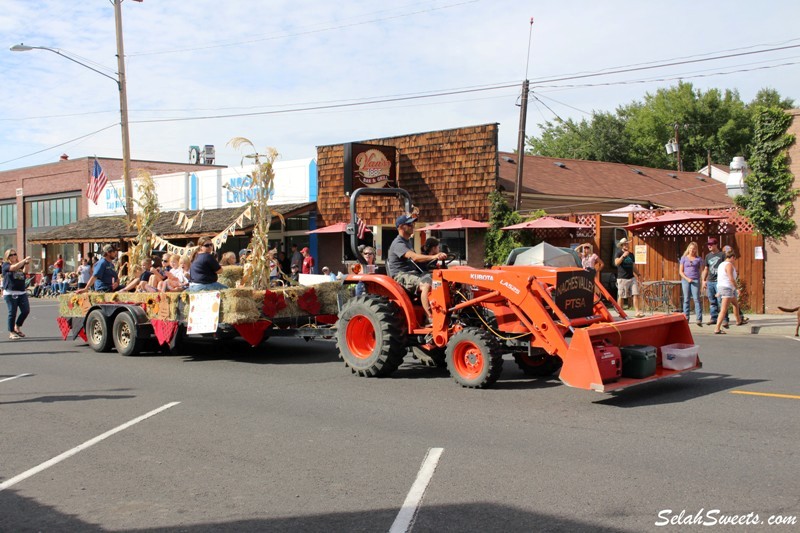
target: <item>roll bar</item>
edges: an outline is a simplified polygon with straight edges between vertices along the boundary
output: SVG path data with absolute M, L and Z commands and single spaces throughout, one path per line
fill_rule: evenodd
M 402 197 L 405 205 L 405 212 L 410 213 L 412 209 L 412 203 L 410 194 L 405 189 L 399 188 L 373 188 L 364 187 L 354 190 L 350 197 L 350 212 L 351 220 L 347 225 L 345 231 L 350 237 L 351 248 L 354 255 L 361 264 L 365 264 L 365 260 L 358 252 L 358 238 L 356 230 L 357 222 L 356 204 L 358 197 L 362 195 L 393 196 Z

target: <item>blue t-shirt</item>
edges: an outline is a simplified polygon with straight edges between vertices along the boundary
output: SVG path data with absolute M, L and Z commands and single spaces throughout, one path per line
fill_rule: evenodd
M 217 272 L 221 267 L 212 254 L 206 253 L 197 254 L 190 267 L 190 280 L 192 283 L 205 284 L 215 283 L 218 279 Z
M 25 274 L 22 269 L 14 271 L 10 269 L 12 263 L 8 262 L 4 262 L 2 266 L 3 286 L 3 290 L 16 291 L 20 291 L 24 292 L 26 290 L 25 283 Z
M 94 266 L 93 274 L 95 278 L 94 286 L 94 290 L 98 292 L 108 292 L 113 291 L 113 281 L 119 278 L 113 267 L 113 264 L 105 258 L 101 258 Z

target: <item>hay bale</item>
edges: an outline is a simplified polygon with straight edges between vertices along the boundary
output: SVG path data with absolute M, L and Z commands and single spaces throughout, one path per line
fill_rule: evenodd
M 233 324 L 247 322 L 256 322 L 261 316 L 261 304 L 254 299 L 252 289 L 228 289 L 221 291 L 221 301 L 222 301 L 220 322 L 229 324 Z
M 230 288 L 235 288 L 242 279 L 243 275 L 243 267 L 238 265 L 222 266 L 222 271 L 218 276 L 218 281 Z

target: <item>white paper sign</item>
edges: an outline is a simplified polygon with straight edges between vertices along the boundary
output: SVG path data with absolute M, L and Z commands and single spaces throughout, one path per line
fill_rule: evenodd
M 754 258 L 757 260 L 763 260 L 764 258 L 763 247 L 759 246 L 756 246 L 754 250 Z
M 212 333 L 216 332 L 219 320 L 221 300 L 219 291 L 212 292 L 200 292 L 190 294 L 188 319 L 187 326 L 187 334 L 191 334 Z

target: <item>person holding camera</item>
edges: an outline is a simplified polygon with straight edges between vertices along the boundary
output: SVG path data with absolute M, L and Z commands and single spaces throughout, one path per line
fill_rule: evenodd
M 10 340 L 15 340 L 26 337 L 21 328 L 30 311 L 27 291 L 25 285 L 25 279 L 28 267 L 31 261 L 30 256 L 20 260 L 16 251 L 11 248 L 5 251 L 2 267 L 3 285 L 3 296 L 8 309 L 8 327 Z
M 635 317 L 639 318 L 645 315 L 640 311 L 639 294 L 639 273 L 636 267 L 634 254 L 630 250 L 630 241 L 626 238 L 622 238 L 618 244 L 620 249 L 615 256 L 614 263 L 618 268 L 617 278 L 618 296 L 620 301 L 627 298 L 632 298 L 635 311 Z

